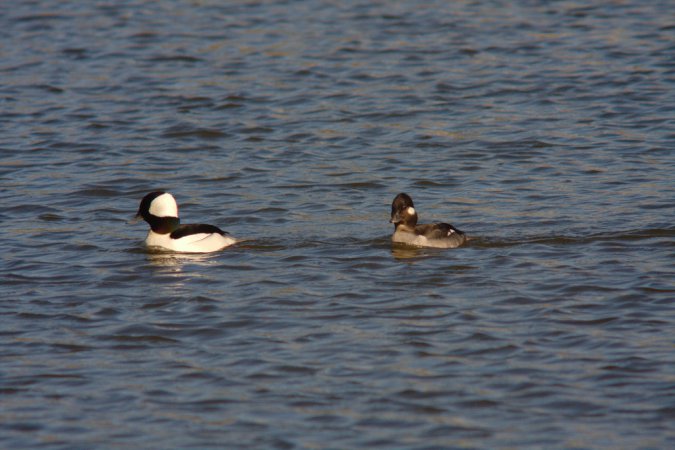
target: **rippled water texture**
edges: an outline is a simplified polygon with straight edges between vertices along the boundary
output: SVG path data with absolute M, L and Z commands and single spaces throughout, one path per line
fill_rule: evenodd
M 675 26 L 672 1 L 571 2 L 376 1 L 164 1 L 65 2 L 29 1 L 0 3 L 0 174 L 2 259 L 0 297 L 0 448 L 323 448 L 340 449 L 541 448 L 675 448 L 675 195 Z M 221 253 L 199 256 L 148 253 L 142 245 L 147 225 L 128 223 L 143 195 L 158 188 L 174 193 L 185 221 L 214 223 L 246 241 Z M 391 247 L 390 201 L 401 190 L 412 195 L 422 222 L 447 221 L 474 237 L 467 247 L 444 251 Z

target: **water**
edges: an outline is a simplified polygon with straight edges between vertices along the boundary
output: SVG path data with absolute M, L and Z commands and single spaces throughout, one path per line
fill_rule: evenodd
M 0 292 L 0 446 L 6 448 L 489 448 L 671 448 L 675 445 L 674 183 L 675 163 L 675 35 L 670 2 L 384 2 L 224 2 L 171 0 L 160 2 L 23 2 L 0 5 L 0 142 L 2 281 Z M 203 256 L 151 254 L 142 247 L 146 224 L 128 224 L 143 195 L 159 188 L 175 194 L 185 221 L 214 223 L 246 241 L 221 253 Z M 413 195 L 422 222 L 449 221 L 475 238 L 464 248 L 443 251 L 391 248 L 390 201 L 401 190 Z

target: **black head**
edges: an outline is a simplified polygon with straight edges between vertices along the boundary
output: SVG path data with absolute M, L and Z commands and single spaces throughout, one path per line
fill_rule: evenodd
M 144 196 L 140 203 L 138 211 L 137 210 L 136 218 L 142 218 L 146 221 L 148 221 L 150 217 L 150 208 L 153 200 L 161 195 L 166 193 L 163 191 L 154 191 Z
M 180 224 L 180 220 L 178 217 L 178 207 L 172 195 L 163 191 L 156 191 L 148 194 L 142 199 L 136 216 L 144 219 L 155 233 L 164 234 L 170 233 L 177 229 Z
M 414 227 L 417 221 L 417 215 L 415 211 L 413 202 L 411 197 L 404 193 L 399 193 L 392 202 L 390 223 L 398 224 L 403 223 L 410 225 Z

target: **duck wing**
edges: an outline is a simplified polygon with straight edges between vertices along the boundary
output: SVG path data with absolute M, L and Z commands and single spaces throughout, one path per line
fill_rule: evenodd
M 435 224 L 428 224 L 420 225 L 416 226 L 416 233 L 424 236 L 428 239 L 446 239 L 451 236 L 456 235 L 463 236 L 465 233 L 450 224 L 444 223 L 437 223 Z
M 169 235 L 173 239 L 178 239 L 194 235 L 205 234 L 212 234 L 216 233 L 222 235 L 226 235 L 228 233 L 213 225 L 203 224 L 185 224 L 180 226 Z

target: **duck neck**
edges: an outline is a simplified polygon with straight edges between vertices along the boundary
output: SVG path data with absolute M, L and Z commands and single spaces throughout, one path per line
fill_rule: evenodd
M 400 222 L 395 224 L 395 231 L 414 232 L 416 223 L 411 221 L 406 221 L 404 222 Z
M 177 217 L 160 217 L 149 214 L 145 219 L 150 226 L 153 232 L 160 234 L 168 234 L 172 232 L 177 229 L 180 224 L 180 219 Z

